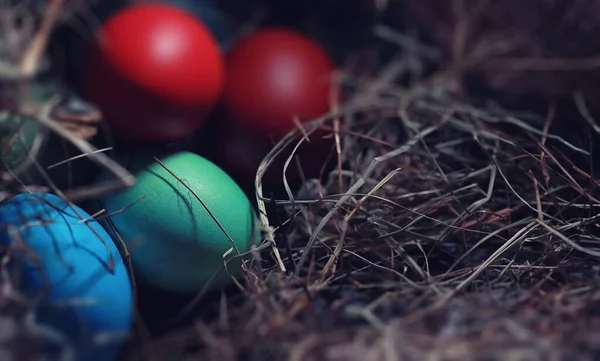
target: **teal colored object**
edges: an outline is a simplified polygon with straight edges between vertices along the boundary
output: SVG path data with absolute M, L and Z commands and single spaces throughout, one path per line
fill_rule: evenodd
M 192 192 L 148 154 L 137 153 L 126 156 L 122 160 L 126 168 L 136 175 L 136 185 L 121 192 L 109 195 L 101 199 L 101 207 L 114 214 L 110 219 L 127 246 L 130 254 L 136 279 L 147 284 L 170 292 L 185 293 L 199 292 L 224 264 L 224 254 L 233 247 L 231 241 Z M 160 159 L 164 165 L 187 185 L 204 203 L 235 243 L 240 253 L 248 251 L 252 243 L 260 240 L 260 230 L 254 209 L 246 196 L 234 180 L 215 164 L 200 156 L 189 152 L 181 152 Z M 215 287 L 223 286 L 230 281 L 232 276 L 240 276 L 242 261 L 238 258 L 228 263 L 228 273 L 223 269 L 208 286 Z M 227 260 L 238 254 L 234 249 L 227 257 Z M 103 222 L 106 229 L 113 230 L 107 222 Z
M 132 286 L 127 270 L 116 246 L 105 230 L 95 220 L 83 223 L 72 208 L 63 200 L 55 195 L 44 193 L 21 193 L 0 205 L 0 240 L 4 245 L 12 244 L 10 268 L 20 280 L 20 289 L 32 297 L 42 297 L 37 309 L 37 322 L 55 327 L 74 344 L 77 354 L 76 360 L 97 361 L 111 361 L 115 359 L 131 327 L 133 318 L 133 299 Z M 76 206 L 72 206 L 85 218 L 91 216 Z M 18 246 L 21 240 L 27 249 Z
M 8 173 L 27 185 L 48 185 L 45 176 L 49 176 L 58 187 L 64 190 L 69 177 L 74 178 L 77 183 L 81 183 L 81 179 L 85 177 L 85 169 L 80 169 L 85 163 L 79 163 L 77 172 L 69 171 L 67 165 L 50 170 L 46 168 L 80 153 L 69 142 L 40 123 L 36 119 L 19 114 L 7 109 L 0 109 L 0 171 Z M 91 119 L 97 111 L 94 107 L 77 96 L 70 87 L 55 77 L 39 77 L 27 83 L 23 99 L 20 92 L 21 88 L 14 84 L 6 85 L 4 91 L 7 98 L 16 103 L 20 102 L 29 106 L 42 107 L 53 97 L 59 96 L 63 100 L 54 106 L 50 114 L 60 123 L 60 113 L 74 118 L 78 116 Z M 66 153 L 69 148 L 73 149 L 70 154 Z
M 47 146 L 50 132 L 35 119 L 17 114 L 8 109 L 0 110 L 0 170 L 8 172 L 15 176 L 24 184 L 30 184 L 39 182 L 43 179 L 34 162 L 42 163 Z M 57 94 L 65 94 L 64 88 L 57 83 L 50 81 L 31 81 L 27 87 L 27 102 L 40 106 Z M 21 88 L 14 84 L 5 86 L 4 90 L 16 104 L 19 97 Z
M 0 170 L 9 172 L 20 179 L 25 184 L 31 183 L 38 171 L 34 162 L 40 151 L 44 148 L 46 135 L 42 126 L 33 119 L 28 118 L 16 115 L 7 110 L 2 110 L 0 114 Z

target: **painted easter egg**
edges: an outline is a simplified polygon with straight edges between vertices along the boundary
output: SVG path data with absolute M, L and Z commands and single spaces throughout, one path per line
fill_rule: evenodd
M 230 260 L 235 255 L 248 251 L 250 246 L 260 238 L 260 230 L 255 212 L 248 198 L 230 176 L 209 160 L 190 152 L 180 152 L 161 158 L 163 166 L 147 153 L 136 153 L 123 156 L 121 161 L 136 177 L 136 183 L 133 187 L 101 198 L 99 205 L 113 215 L 104 223 L 105 227 L 118 233 L 128 247 L 136 279 L 150 286 L 171 292 L 186 293 L 197 292 L 210 282 L 209 287 L 218 287 L 230 281 L 232 276 L 240 276 L 241 262 L 239 257 L 227 263 L 227 270 L 223 269 L 224 259 Z
M 84 93 L 89 100 L 100 108 L 109 127 L 121 137 L 153 142 L 173 141 L 187 136 L 199 129 L 209 116 L 221 95 L 224 79 L 224 65 L 220 49 L 215 39 L 207 27 L 190 13 L 172 4 L 148 2 L 129 5 L 110 16 L 99 31 L 102 37 L 98 44 L 88 54 L 84 62 Z
M 19 116 L 8 110 L 0 110 L 0 170 L 7 172 L 16 177 L 23 183 L 27 184 L 31 183 L 36 179 L 37 169 L 34 162 L 41 150 L 47 145 L 46 138 L 47 133 L 43 127 L 33 119 L 27 117 Z
M 20 193 L 0 205 L 0 240 L 4 246 L 10 246 L 10 269 L 18 287 L 31 297 L 41 297 L 37 312 L 38 322 L 49 325 L 63 333 L 75 346 L 78 360 L 108 361 L 114 360 L 133 322 L 133 299 L 132 286 L 127 269 L 114 242 L 104 229 L 83 210 L 75 205 L 70 205 L 57 195 L 43 193 Z M 82 219 L 90 220 L 83 223 Z
M 323 48 L 313 40 L 297 32 L 279 28 L 267 28 L 244 37 L 233 45 L 226 59 L 226 68 L 227 76 L 223 98 L 224 109 L 228 119 L 237 126 L 258 134 L 269 136 L 277 140 L 295 128 L 294 116 L 298 116 L 298 121 L 302 122 L 323 115 L 329 110 L 332 87 L 333 62 Z
M 25 101 L 34 105 L 41 105 L 57 94 L 64 94 L 65 90 L 59 83 L 52 81 L 41 81 L 37 80 L 30 82 L 27 87 L 22 87 L 17 84 L 8 84 L 3 88 L 0 97 L 0 111 L 0 170 L 8 172 L 22 183 L 31 184 L 42 181 L 41 174 L 35 162 L 45 165 L 43 158 L 46 158 L 50 134 L 49 130 L 33 118 L 18 113 L 19 105 Z M 28 99 L 22 99 L 24 95 Z
M 152 2 L 162 4 L 172 4 L 188 11 L 200 20 L 208 27 L 223 49 L 231 43 L 238 30 L 240 25 L 237 20 L 230 16 L 221 8 L 220 1 L 212 0 L 166 0 Z M 78 90 L 82 88 L 83 83 L 82 79 L 84 55 L 92 43 L 93 34 L 82 34 L 80 28 L 65 29 L 65 34 L 61 37 L 60 44 L 56 44 L 59 54 L 59 62 L 64 63 L 64 74 Z M 89 10 L 97 21 L 88 23 L 92 31 L 96 32 L 98 27 L 112 15 L 127 6 L 136 3 L 136 0 L 96 0 Z
M 38 77 L 24 88 L 10 85 L 5 88 L 0 103 L 0 109 L 6 103 L 6 109 L 0 111 L 0 171 L 7 172 L 21 183 L 28 185 L 48 185 L 47 178 L 51 179 L 55 186 L 64 190 L 88 184 L 93 179 L 89 178 L 91 162 L 85 158 L 64 162 L 82 153 L 71 142 L 59 134 L 51 131 L 37 120 L 17 112 L 18 104 L 26 102 L 29 107 L 44 107 L 52 97 L 60 96 L 60 101 L 55 104 L 50 111 L 51 117 L 63 127 L 82 139 L 90 140 L 96 136 L 101 117 L 97 109 L 77 96 L 72 89 L 55 77 Z M 62 165 L 55 167 L 49 167 L 58 163 Z

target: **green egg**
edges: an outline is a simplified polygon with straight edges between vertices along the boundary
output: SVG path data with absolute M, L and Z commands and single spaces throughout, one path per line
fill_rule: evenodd
M 137 153 L 128 155 L 122 159 L 123 163 L 136 177 L 136 184 L 128 189 L 100 198 L 100 206 L 106 209 L 114 227 L 127 246 L 137 280 L 151 286 L 172 292 L 185 293 L 197 292 L 209 282 L 211 287 L 223 286 L 241 273 L 241 261 L 240 256 L 226 263 L 227 269 L 222 269 L 212 281 L 213 276 L 224 264 L 224 256 L 233 246 L 232 240 L 236 246 L 225 258 L 230 259 L 240 253 L 247 252 L 252 244 L 260 240 L 260 230 L 255 212 L 248 198 L 232 178 L 216 165 L 203 157 L 189 152 L 181 152 L 161 158 L 164 167 L 147 154 Z M 112 228 L 105 218 L 103 225 L 110 233 Z
M 36 121 L 27 117 L 17 116 L 6 110 L 2 110 L 0 114 L 0 170 L 5 171 L 10 171 L 24 183 L 31 183 L 36 179 L 35 176 L 38 172 L 33 161 L 35 159 L 45 143 L 45 137 L 42 126 Z
M 51 131 L 34 118 L 20 114 L 8 109 L 1 109 L 0 114 L 0 171 L 8 172 L 17 177 L 19 181 L 27 185 L 46 185 L 46 178 L 49 174 L 47 166 L 69 158 L 65 153 L 65 143 L 69 143 L 55 133 Z M 19 106 L 23 105 L 39 107 L 46 105 L 49 100 L 56 96 L 62 96 L 66 99 L 80 99 L 63 83 L 54 78 L 41 78 L 28 83 L 26 87 L 22 88 L 15 84 L 7 84 L 2 95 Z M 60 104 L 64 110 L 69 111 L 73 114 L 81 110 L 81 104 L 88 105 L 84 101 L 57 104 L 53 110 Z M 64 167 L 56 169 L 50 177 L 54 183 L 60 186 L 60 176 L 66 178 Z M 80 107 L 73 109 L 73 105 Z

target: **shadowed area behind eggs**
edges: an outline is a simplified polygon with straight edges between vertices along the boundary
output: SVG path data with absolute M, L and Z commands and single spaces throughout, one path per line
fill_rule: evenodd
M 240 293 L 238 288 L 234 283 L 221 289 L 212 290 L 206 293 L 196 305 L 193 310 L 191 315 L 187 315 L 178 323 L 175 321 L 183 310 L 193 302 L 196 295 L 176 294 L 163 291 L 146 285 L 138 284 L 137 289 L 138 309 L 144 325 L 153 336 L 162 334 L 174 328 L 193 324 L 194 320 L 200 318 L 206 323 L 211 322 L 218 318 L 220 300 L 223 295 L 228 298 L 239 297 Z

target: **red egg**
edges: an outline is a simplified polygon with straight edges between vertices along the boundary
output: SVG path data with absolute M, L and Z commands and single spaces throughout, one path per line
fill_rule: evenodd
M 105 120 L 114 132 L 123 137 L 147 141 L 170 141 L 189 135 L 198 129 L 208 117 L 221 95 L 224 84 L 224 65 L 219 46 L 208 28 L 191 14 L 173 5 L 158 3 L 140 3 L 125 7 L 109 18 L 102 27 L 99 34 L 101 41 L 87 54 L 84 71 L 84 94 L 103 111 Z
M 323 115 L 329 110 L 334 66 L 328 55 L 317 43 L 301 34 L 289 30 L 274 28 L 261 30 L 242 39 L 231 49 L 226 61 L 226 77 L 223 103 L 227 118 L 235 124 L 252 132 L 279 139 L 296 127 L 293 116 L 298 116 L 301 122 Z

